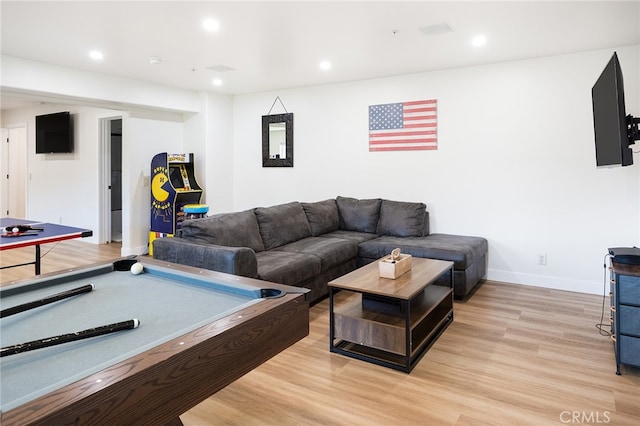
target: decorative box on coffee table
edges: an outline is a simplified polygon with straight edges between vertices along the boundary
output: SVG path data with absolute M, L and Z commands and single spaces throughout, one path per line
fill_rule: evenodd
M 409 373 L 426 352 L 453 320 L 453 262 L 429 259 L 413 258 L 411 269 L 394 279 L 381 277 L 378 262 L 374 262 L 329 282 L 330 324 L 330 351 Z M 444 275 L 448 278 L 450 286 L 431 285 Z
M 379 271 L 380 277 L 394 279 L 399 277 L 410 270 L 412 266 L 412 256 L 407 254 L 402 254 L 398 253 L 396 256 L 392 255 L 386 257 L 378 261 Z

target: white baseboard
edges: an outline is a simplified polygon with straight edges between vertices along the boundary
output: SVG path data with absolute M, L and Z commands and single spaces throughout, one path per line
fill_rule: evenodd
M 144 246 L 132 247 L 122 247 L 121 254 L 122 256 L 141 255 L 148 254 L 148 247 L 149 246 L 145 245 Z
M 498 281 L 547 288 L 585 293 L 602 295 L 604 290 L 606 295 L 609 293 L 608 284 L 601 282 L 578 280 L 542 275 L 488 269 L 487 274 L 487 280 Z

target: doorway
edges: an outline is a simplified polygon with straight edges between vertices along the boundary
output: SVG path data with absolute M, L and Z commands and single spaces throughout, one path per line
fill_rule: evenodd
M 100 118 L 99 122 L 100 132 L 100 206 L 100 223 L 98 236 L 100 244 L 123 241 L 122 173 L 122 156 L 123 148 L 122 144 L 123 134 L 122 117 L 114 117 Z
M 122 119 L 116 119 L 110 121 L 111 127 L 110 132 L 111 154 L 110 158 L 111 182 L 111 232 L 110 241 L 115 242 L 122 242 Z

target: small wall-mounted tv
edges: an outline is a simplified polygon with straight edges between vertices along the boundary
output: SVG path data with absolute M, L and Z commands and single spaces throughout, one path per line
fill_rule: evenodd
M 615 52 L 592 88 L 592 96 L 596 157 L 597 166 L 612 166 L 616 165 L 627 166 L 633 164 L 633 154 L 630 147 L 638 137 L 638 120 L 631 115 L 627 116 L 625 110 L 624 90 L 623 77 L 617 53 Z
M 73 152 L 73 128 L 72 117 L 69 111 L 50 114 L 35 116 L 36 138 L 36 154 L 53 153 L 69 153 Z

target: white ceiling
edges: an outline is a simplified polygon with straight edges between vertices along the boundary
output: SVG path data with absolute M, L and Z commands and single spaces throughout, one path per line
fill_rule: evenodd
M 1 54 L 96 72 L 111 74 L 193 90 L 206 90 L 229 95 L 348 81 L 529 58 L 636 44 L 640 44 L 640 1 L 512 1 L 504 2 L 366 1 L 283 2 L 261 1 L 102 1 L 42 2 L 1 0 Z M 426 36 L 419 28 L 447 23 L 453 32 Z M 215 33 L 205 32 L 200 23 L 206 18 L 216 18 L 221 28 Z M 488 41 L 481 49 L 471 46 L 471 38 L 479 34 L 485 35 Z M 87 55 L 93 49 L 103 50 L 105 58 L 97 63 Z M 321 60 L 331 61 L 333 67 L 325 72 L 318 67 Z M 152 66 L 147 59 L 153 56 L 163 58 L 161 63 Z M 224 72 L 207 69 L 220 65 L 234 69 Z M 8 107 L 12 96 L 2 97 L 2 108 Z M 223 80 L 221 87 L 212 85 L 214 77 Z

